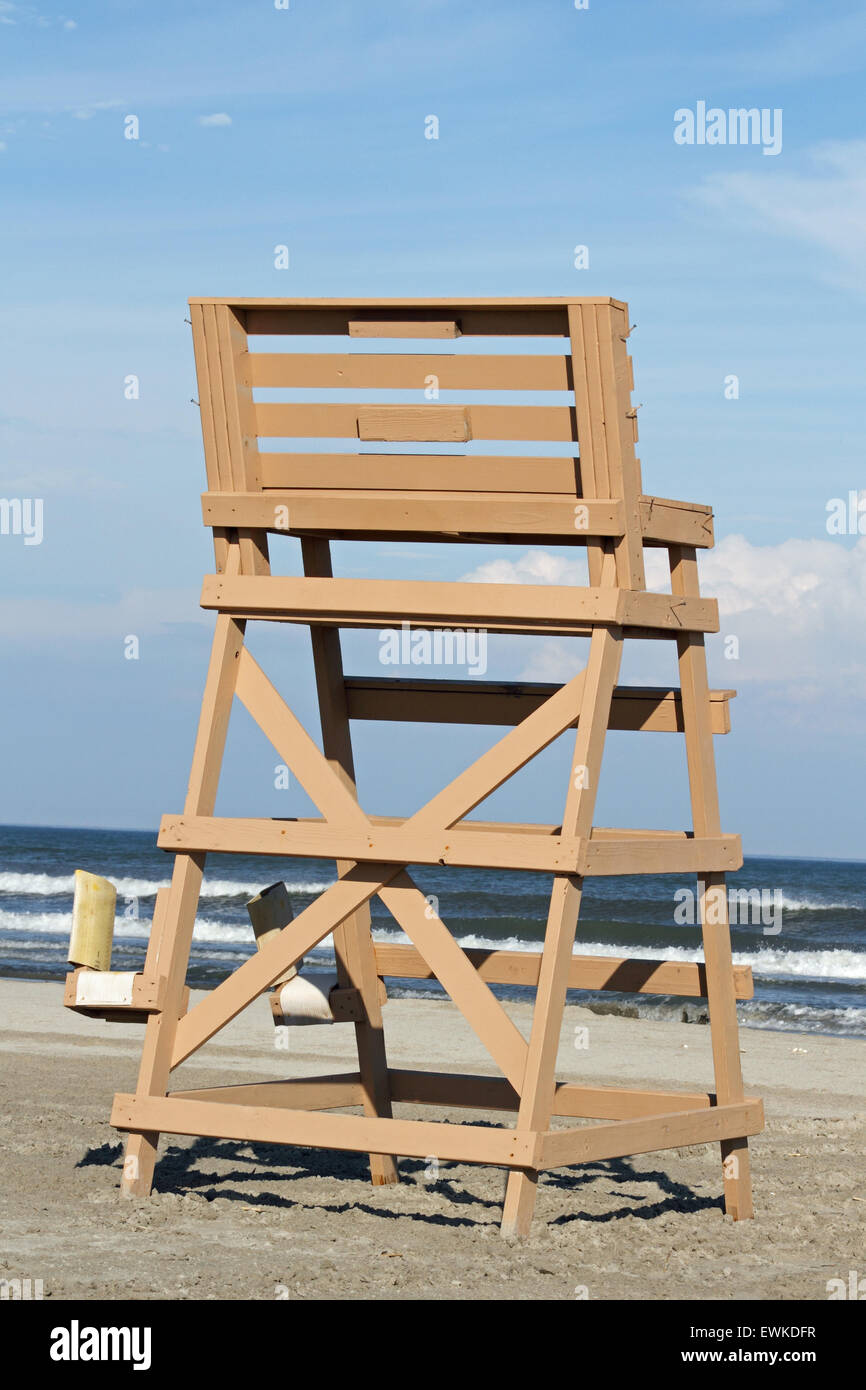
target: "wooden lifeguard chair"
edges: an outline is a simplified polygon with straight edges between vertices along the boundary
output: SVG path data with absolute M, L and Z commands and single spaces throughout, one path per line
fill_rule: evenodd
M 752 996 L 751 971 L 732 965 L 724 874 L 742 864 L 739 838 L 720 829 L 712 735 L 728 731 L 728 692 L 708 689 L 703 633 L 718 630 L 717 604 L 699 593 L 696 550 L 714 543 L 710 508 L 643 495 L 637 458 L 626 304 L 605 298 L 492 300 L 192 300 L 191 310 L 208 483 L 202 513 L 213 534 L 217 572 L 205 578 L 201 604 L 218 615 L 184 812 L 163 818 L 158 844 L 175 855 L 171 887 L 157 904 L 148 970 L 135 1003 L 147 1023 L 138 1089 L 115 1097 L 111 1123 L 129 1134 L 122 1186 L 130 1193 L 150 1192 L 160 1132 L 369 1152 L 373 1184 L 397 1181 L 396 1155 L 497 1165 L 509 1170 L 502 1233 L 525 1235 L 530 1228 L 540 1171 L 715 1140 L 721 1144 L 726 1211 L 736 1219 L 752 1215 L 747 1138 L 763 1128 L 762 1103 L 743 1094 L 735 1001 Z M 355 1027 L 359 1068 L 352 1074 L 168 1093 L 170 1073 L 333 931 L 342 1014 Z M 715 1073 L 715 1093 L 626 1090 L 556 1082 L 557 1046 L 568 988 L 707 997 Z M 206 854 L 213 851 L 335 860 L 339 879 L 202 1001 L 186 1012 L 185 976 Z M 396 629 L 402 626 L 589 638 L 587 665 L 562 685 L 351 677 L 342 670 L 339 628 Z M 697 875 L 705 964 L 574 956 L 573 952 L 584 876 L 645 873 Z M 349 721 L 369 719 L 506 726 L 496 744 L 407 820 L 366 815 L 356 796 Z M 587 587 L 340 578 L 332 575 L 330 540 L 406 540 L 585 545 L 590 579 Z M 552 890 L 542 952 L 462 950 L 409 875 L 409 864 L 523 869 L 550 873 Z M 694 823 L 691 831 L 606 829 L 592 825 L 607 728 L 684 734 Z M 499 1076 L 462 1076 L 388 1067 L 380 998 L 383 977 L 436 978 L 490 1052 Z M 228 819 L 213 815 L 231 704 L 238 697 L 321 811 L 321 819 Z M 576 730 L 561 826 L 492 823 L 465 819 L 495 789 L 570 728 Z M 310 625 L 322 730 L 321 751 L 244 646 L 246 623 L 260 620 Z M 625 688 L 617 685 L 623 642 L 629 637 L 669 639 L 677 645 L 680 688 Z M 517 1112 L 511 1128 L 393 1118 L 399 1103 Z M 537 991 L 528 1043 L 489 987 L 493 983 L 527 984 Z M 470 441 L 571 442 L 570 457 L 495 455 L 472 452 Z M 352 403 L 263 403 L 256 390 L 346 388 L 358 394 Z M 269 535 L 300 537 L 304 577 L 270 575 Z M 377 894 L 413 945 L 380 944 L 371 938 L 369 902 Z M 339 351 L 250 351 L 249 339 L 343 338 Z M 465 340 L 557 339 L 557 353 L 467 351 Z M 645 545 L 669 552 L 671 593 L 648 592 L 644 572 Z M 260 439 L 345 440 L 341 453 L 262 452 Z M 514 404 L 454 404 L 459 392 L 513 392 Z M 524 403 L 525 392 L 556 392 L 551 405 Z M 394 389 L 397 404 L 371 403 L 369 395 Z M 601 1122 L 551 1128 L 552 1116 Z

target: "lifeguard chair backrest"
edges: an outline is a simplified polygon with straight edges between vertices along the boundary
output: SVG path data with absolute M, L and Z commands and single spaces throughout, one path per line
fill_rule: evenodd
M 192 300 L 191 305 L 208 473 L 205 523 L 369 540 L 396 532 L 428 540 L 566 540 L 581 543 L 606 535 L 617 553 L 617 580 L 625 588 L 643 588 L 640 472 L 634 449 L 636 432 L 626 304 L 607 298 L 534 300 Z M 502 535 L 493 530 L 498 505 L 510 519 Z M 336 389 L 351 396 L 342 401 L 316 399 Z M 576 509 L 580 499 L 613 505 Z M 496 403 L 477 403 L 477 396 L 496 392 Z M 329 452 L 312 452 L 318 440 L 329 440 Z M 523 513 L 526 519 L 515 535 L 513 519 Z

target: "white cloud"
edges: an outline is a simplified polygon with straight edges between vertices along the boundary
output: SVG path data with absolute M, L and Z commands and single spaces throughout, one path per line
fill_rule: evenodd
M 115 110 L 119 108 L 124 104 L 119 100 L 102 100 L 85 103 L 75 108 L 66 108 L 67 112 L 71 111 L 75 118 L 79 120 L 90 120 L 97 112 Z
M 63 28 L 67 30 L 73 30 L 78 28 L 76 21 L 71 19 L 67 19 L 63 24 Z
M 214 114 L 198 117 L 198 123 L 204 127 L 223 127 L 232 125 L 232 118 L 226 113 L 214 113 Z
M 191 587 L 183 589 L 135 589 L 110 602 L 95 602 L 87 599 L 65 601 L 53 598 L 21 598 L 0 607 L 0 639 L 41 646 L 48 642 L 60 645 L 78 641 L 86 648 L 95 643 L 116 642 L 119 650 L 125 636 L 132 633 L 140 637 L 170 632 L 177 625 L 208 624 L 210 616 L 199 608 L 195 591 Z
M 736 52 L 733 58 L 734 67 L 739 71 L 763 82 L 791 82 L 819 76 L 830 76 L 859 71 L 866 51 L 866 15 L 856 5 L 852 14 L 834 17 L 822 14 L 819 24 L 811 14 L 806 23 L 789 28 L 787 32 L 776 31 L 769 42 L 760 48 Z
M 866 263 L 862 254 L 866 238 L 866 140 L 827 142 L 807 152 L 808 167 L 803 171 L 785 174 L 773 171 L 710 174 L 690 196 L 717 212 L 745 218 L 766 230 L 811 245 L 830 255 L 844 281 L 866 291 Z
M 758 683 L 790 707 L 824 703 L 827 708 L 861 702 L 866 695 L 866 536 L 852 545 L 845 539 L 791 539 L 776 545 L 756 545 L 734 534 L 700 556 L 701 591 L 718 600 L 722 638 L 735 635 L 739 644 L 739 658 L 727 661 L 718 638 L 708 639 L 713 680 L 725 687 Z M 495 560 L 464 577 L 468 580 L 503 583 L 586 584 L 585 562 L 534 550 L 514 560 Z M 565 643 L 554 639 L 544 644 L 522 678 L 555 680 L 573 669 L 573 654 Z M 646 551 L 648 587 L 667 587 L 664 551 Z M 637 677 L 630 671 L 627 679 L 651 682 L 658 678 L 653 672 Z

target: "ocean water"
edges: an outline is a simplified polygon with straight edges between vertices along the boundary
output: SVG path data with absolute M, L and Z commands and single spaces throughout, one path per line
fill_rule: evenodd
M 752 965 L 756 998 L 738 1005 L 744 1026 L 866 1037 L 866 863 L 823 860 L 752 858 L 729 881 L 731 890 L 751 890 L 751 900 L 733 903 L 732 943 L 735 963 Z M 74 870 L 79 867 L 109 877 L 119 890 L 112 969 L 137 970 L 143 960 L 157 888 L 167 885 L 174 857 L 157 849 L 151 832 L 0 826 L 0 976 L 34 979 L 63 979 L 70 928 Z M 255 947 L 245 905 L 249 897 L 282 877 L 298 913 L 335 879 L 330 863 L 311 860 L 278 860 L 242 855 L 210 855 L 196 923 L 188 980 L 193 987 L 213 987 L 252 953 Z M 686 877 L 587 879 L 577 938 L 578 953 L 691 961 L 701 959 L 699 928 L 690 922 L 692 902 L 681 891 L 695 885 Z M 461 945 L 535 951 L 542 940 L 550 886 L 548 875 L 510 871 L 418 867 L 411 872 L 424 893 L 437 896 L 439 913 Z M 647 1016 L 700 1019 L 706 1014 L 705 1000 L 572 991 L 570 1000 Z M 379 901 L 373 901 L 374 935 L 381 940 L 407 940 Z M 441 993 L 434 982 L 393 982 L 392 995 Z M 307 957 L 311 965 L 334 961 L 329 937 Z M 496 993 L 518 997 L 528 992 L 496 987 Z

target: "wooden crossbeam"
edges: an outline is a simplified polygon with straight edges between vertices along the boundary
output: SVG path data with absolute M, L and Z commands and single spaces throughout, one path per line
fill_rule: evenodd
M 276 533 L 297 534 L 321 532 L 333 535 L 350 533 L 359 537 L 398 535 L 438 536 L 449 539 L 499 535 L 523 538 L 563 538 L 579 542 L 591 535 L 615 536 L 624 533 L 622 503 L 602 499 L 583 502 L 556 494 L 491 493 L 360 490 L 277 490 L 248 494 L 202 494 L 202 512 L 205 525 L 259 527 Z
M 364 628 L 400 627 L 404 622 L 427 629 L 454 627 L 533 633 L 580 633 L 599 625 L 652 627 L 673 633 L 718 631 L 718 607 L 714 600 L 602 587 L 556 586 L 482 583 L 208 575 L 204 580 L 200 606 L 246 618 Z
M 568 989 L 696 997 L 707 997 L 706 969 L 702 963 L 674 962 L 650 959 L 586 956 L 574 956 L 570 964 L 567 982 Z M 482 980 L 490 983 L 534 987 L 538 984 L 541 957 L 539 952 L 505 951 L 482 948 L 464 948 L 466 956 Z M 382 977 L 423 979 L 435 978 L 435 973 L 420 952 L 408 945 L 376 942 L 374 946 L 377 971 Z M 735 996 L 742 1000 L 754 998 L 754 989 L 751 966 L 733 966 Z
M 347 676 L 345 680 L 349 718 L 363 720 L 500 725 L 517 725 L 558 688 L 550 683 L 425 680 Z M 609 729 L 675 733 L 683 731 L 682 698 L 677 688 L 619 687 L 614 691 Z M 737 693 L 732 690 L 708 690 L 713 734 L 727 734 L 731 728 L 728 702 Z
M 400 871 L 396 866 L 381 863 L 355 866 L 315 900 L 274 940 L 241 966 L 188 1013 L 178 1024 L 171 1060 L 172 1068 L 191 1055 L 309 950 L 373 896 Z M 585 678 L 581 671 L 517 727 L 501 738 L 404 824 L 407 829 L 437 829 L 455 824 L 567 728 L 579 710 Z M 332 850 L 326 857 L 340 857 Z
M 419 1159 L 434 1154 L 441 1160 L 472 1162 L 507 1167 L 522 1166 L 537 1159 L 540 1152 L 540 1135 L 480 1126 L 340 1115 L 318 1112 L 209 1102 L 175 1097 L 139 1096 L 120 1093 L 115 1096 L 110 1123 L 120 1129 L 206 1136 L 249 1142 L 265 1142 L 369 1152 L 383 1149 Z
M 312 1110 L 360 1106 L 362 1095 L 359 1072 L 337 1075 L 251 1083 L 173 1092 L 173 1098 L 253 1106 Z M 448 1073 L 392 1068 L 388 1072 L 391 1096 L 395 1102 L 484 1110 L 516 1111 L 520 1095 L 504 1077 Z M 552 1107 L 554 1115 L 600 1119 L 623 1119 L 687 1110 L 709 1110 L 715 1096 L 705 1093 L 636 1090 L 624 1088 L 557 1083 Z
M 370 824 L 370 830 L 355 830 L 326 822 L 278 819 L 171 816 L 162 817 L 157 843 L 160 848 L 191 853 L 224 852 L 405 864 L 433 864 L 605 876 L 638 873 L 693 873 L 701 867 L 720 872 L 737 869 L 743 863 L 739 836 L 720 836 L 695 839 L 666 836 L 630 837 L 611 842 L 525 833 L 493 834 L 460 828 L 419 830 L 406 821 L 400 828 Z
M 624 504 L 616 499 L 580 497 L 575 486 L 574 465 L 565 460 L 542 460 L 542 469 L 553 464 L 558 474 L 569 478 L 571 488 L 564 492 L 477 489 L 470 487 L 477 471 L 479 483 L 493 473 L 488 459 L 444 460 L 447 479 L 440 476 L 438 466 L 423 456 L 415 456 L 394 487 L 376 486 L 383 466 L 388 475 L 397 473 L 391 460 L 373 459 L 368 472 L 366 455 L 341 456 L 337 471 L 352 474 L 349 486 L 327 486 L 329 459 L 313 455 L 286 465 L 285 474 L 311 480 L 249 493 L 209 491 L 202 495 L 202 515 L 205 526 L 260 528 L 279 535 L 323 534 L 360 539 L 387 538 L 392 535 L 469 543 L 481 538 L 508 543 L 511 538 L 584 545 L 591 537 L 624 535 Z M 708 508 L 652 498 L 640 498 L 638 506 L 642 539 L 649 545 L 689 544 L 704 548 L 713 545 L 712 514 Z M 262 463 L 266 479 L 274 477 L 274 454 Z M 423 487 L 419 472 L 431 486 Z
M 326 822 L 205 817 L 163 816 L 157 843 L 162 849 L 208 852 L 229 851 L 268 855 L 298 855 L 304 857 L 406 864 L 448 864 L 467 867 L 487 866 L 553 872 L 578 872 L 582 848 L 579 841 L 564 838 L 517 834 L 507 837 L 454 829 L 427 831 L 371 825 L 369 829 L 356 830 Z
M 683 1110 L 707 1110 L 716 1098 L 706 1093 L 695 1093 L 643 1090 L 565 1083 L 556 1083 L 551 1110 L 554 1115 L 600 1119 L 626 1119 Z M 520 1095 L 504 1078 L 394 1069 L 389 1072 L 394 1100 L 406 1103 L 439 1105 L 473 1109 L 513 1111 L 519 1109 Z
M 554 1131 L 545 1135 L 542 1142 L 541 1167 L 549 1168 L 572 1164 L 595 1162 L 669 1148 L 717 1141 L 759 1133 L 764 1127 L 763 1105 L 759 1099 L 746 1099 L 738 1103 L 717 1105 L 707 1110 L 695 1110 L 659 1115 L 596 1126 Z

